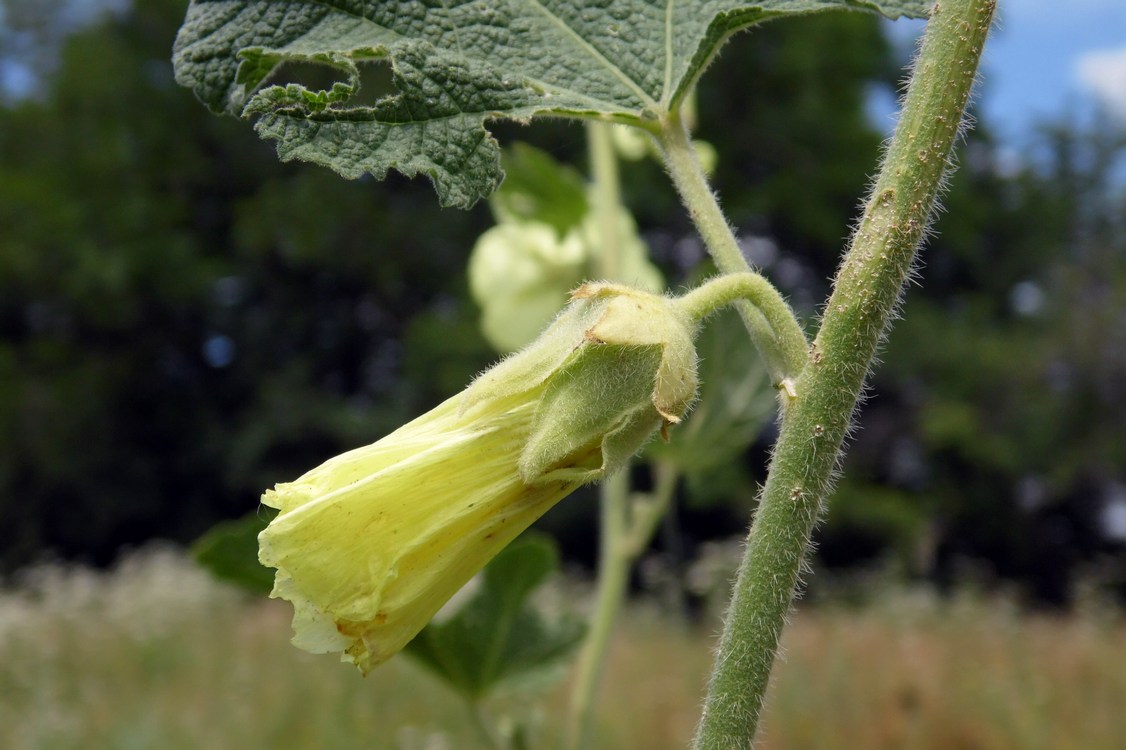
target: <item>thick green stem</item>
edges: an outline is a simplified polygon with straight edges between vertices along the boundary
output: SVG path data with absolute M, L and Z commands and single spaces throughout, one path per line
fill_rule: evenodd
M 699 750 L 728 750 L 752 747 L 756 726 L 783 624 L 794 594 L 811 533 L 829 490 L 842 448 L 869 367 L 903 289 L 932 211 L 962 118 L 994 9 L 995 0 L 943 0 L 935 5 L 897 127 L 863 217 L 837 277 L 806 367 L 798 378 L 798 394 L 784 414 L 781 433 L 735 585 L 694 746 Z
M 679 112 L 674 111 L 663 122 L 659 140 L 664 151 L 666 166 L 673 181 L 718 268 L 725 274 L 754 272 L 743 256 L 737 241 L 699 162 L 687 130 Z M 798 376 L 806 361 L 806 353 L 804 345 L 799 352 L 786 345 L 785 332 L 775 329 L 760 310 L 749 303 L 740 301 L 736 306 L 756 346 L 765 360 L 775 386 L 780 388 Z

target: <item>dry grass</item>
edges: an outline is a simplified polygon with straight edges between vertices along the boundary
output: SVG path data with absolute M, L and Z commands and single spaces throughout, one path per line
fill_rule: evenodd
M 763 748 L 777 749 L 854 747 L 932 750 L 1109 750 L 1126 746 L 1126 629 L 1122 620 L 1095 615 L 1061 618 L 1022 616 L 1008 606 L 972 600 L 941 607 L 935 601 L 899 599 L 886 606 L 860 611 L 821 611 L 798 616 L 786 637 L 788 657 L 775 682 Z
M 287 645 L 289 612 L 284 604 L 250 600 L 211 581 L 171 551 L 156 551 L 131 558 L 111 575 L 46 567 L 0 595 L 0 748 L 23 749 L 371 748 L 444 750 L 479 747 L 464 707 L 436 681 L 398 658 L 365 680 L 331 658 L 307 655 Z M 969 750 L 1120 750 L 1126 746 L 1126 623 L 1118 616 L 1096 613 L 1063 619 L 1023 617 L 1004 604 L 970 600 L 944 605 L 931 599 L 901 595 L 864 609 L 819 608 L 797 614 L 786 635 L 787 657 L 777 672 L 761 746 L 770 750 L 862 748 Z M 709 657 L 705 636 L 674 627 L 651 613 L 635 608 L 617 638 L 601 705 L 600 748 L 684 748 L 692 730 Z M 548 691 L 519 691 L 489 707 L 518 716 L 535 727 L 536 747 L 554 747 L 566 685 Z

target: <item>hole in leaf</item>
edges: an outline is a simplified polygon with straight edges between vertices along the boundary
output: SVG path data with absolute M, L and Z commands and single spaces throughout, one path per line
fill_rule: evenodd
M 348 74 L 343 70 L 322 64 L 303 62 L 285 62 L 274 71 L 269 78 L 268 84 L 284 86 L 291 84 L 298 84 L 312 91 L 328 91 L 332 89 L 334 83 L 348 83 Z
M 282 64 L 270 77 L 268 84 L 275 85 L 299 84 L 312 91 L 330 91 L 335 83 L 349 83 L 349 77 L 345 71 L 328 65 L 305 62 L 288 62 Z M 358 93 L 347 102 L 351 106 L 370 106 L 380 99 L 397 92 L 392 82 L 392 70 L 385 60 L 374 60 L 359 63 L 359 79 L 360 87 Z
M 396 94 L 397 90 L 392 83 L 392 69 L 384 60 L 363 63 L 359 65 L 360 77 L 360 87 L 358 95 L 351 102 L 359 106 L 371 106 L 377 101 L 387 96 Z

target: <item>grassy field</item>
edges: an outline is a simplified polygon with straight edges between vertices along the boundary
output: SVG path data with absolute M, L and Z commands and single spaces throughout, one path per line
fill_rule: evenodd
M 330 657 L 305 654 L 288 645 L 290 613 L 286 605 L 249 599 L 208 579 L 174 551 L 151 551 L 128 559 L 110 575 L 78 569 L 40 568 L 0 594 L 0 748 L 11 749 L 331 749 L 459 750 L 480 747 L 466 708 L 441 685 L 403 658 L 395 659 L 366 679 Z M 970 599 L 942 604 L 927 596 L 899 594 L 862 609 L 823 606 L 796 613 L 785 640 L 787 655 L 777 672 L 761 745 L 764 749 L 1121 750 L 1126 747 L 1126 623 L 1121 616 L 1097 612 L 1065 618 L 1021 616 L 1005 603 Z M 619 632 L 601 705 L 599 748 L 684 748 L 694 723 L 708 661 L 709 634 L 677 627 L 641 607 L 633 608 Z M 534 747 L 554 748 L 566 692 L 565 678 L 551 685 L 515 691 L 486 707 L 495 714 L 517 716 L 534 727 Z

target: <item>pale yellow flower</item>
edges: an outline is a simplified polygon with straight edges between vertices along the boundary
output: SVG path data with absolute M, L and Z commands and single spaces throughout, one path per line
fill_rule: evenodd
M 277 569 L 273 595 L 294 603 L 294 645 L 313 652 L 340 652 L 365 673 L 403 648 L 449 598 L 509 542 L 567 494 L 623 465 L 658 428 L 681 419 L 696 392 L 693 326 L 669 299 L 620 287 L 593 284 L 578 291 L 573 302 L 534 344 L 480 376 L 467 390 L 373 444 L 335 457 L 296 480 L 266 492 L 262 501 L 280 512 L 259 538 L 261 563 Z

